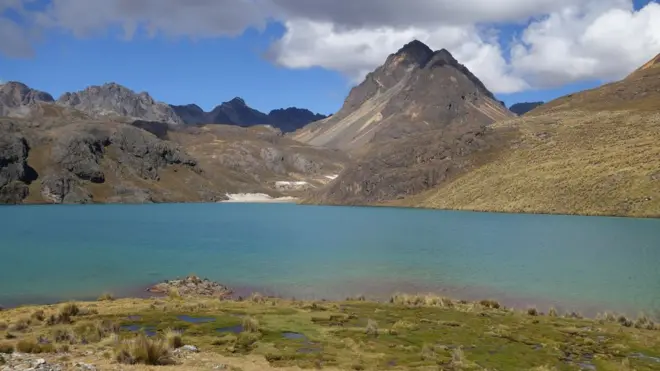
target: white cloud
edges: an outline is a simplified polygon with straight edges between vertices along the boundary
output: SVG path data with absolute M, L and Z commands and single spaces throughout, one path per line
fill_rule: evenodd
M 630 2 L 622 0 L 600 0 L 578 7 L 570 7 L 551 14 L 545 19 L 533 23 L 525 30 L 520 41 L 512 47 L 512 65 L 515 71 L 537 86 L 549 87 L 584 79 L 600 79 L 611 80 L 621 78 L 660 52 L 660 3 L 651 3 L 638 11 L 634 11 Z
M 122 27 L 128 39 L 138 30 L 146 30 L 150 35 L 161 34 L 171 37 L 217 37 L 237 35 L 250 26 L 261 27 L 271 18 L 282 21 L 286 28 L 285 37 L 275 42 L 270 52 L 271 59 L 288 68 L 304 68 L 318 66 L 339 71 L 356 81 L 382 63 L 387 56 L 415 37 L 435 49 L 445 48 L 477 75 L 494 92 L 504 93 L 552 86 L 585 79 L 613 79 L 623 76 L 660 52 L 660 4 L 655 0 L 639 11 L 632 9 L 632 0 L 380 0 L 51 0 L 51 5 L 42 11 L 28 14 L 29 24 L 46 29 L 53 27 L 68 30 L 79 36 L 89 36 L 112 27 Z M 0 52 L 10 56 L 27 55 L 31 52 L 29 34 L 9 18 L 0 16 Z M 525 28 L 518 39 L 502 46 L 494 35 L 505 23 L 513 23 Z M 0 0 L 0 10 L 7 8 L 21 8 L 23 3 L 35 0 Z
M 382 27 L 371 29 L 342 29 L 328 22 L 319 22 L 300 19 L 286 22 L 287 32 L 283 38 L 274 44 L 272 52 L 277 63 L 292 68 L 300 68 L 319 66 L 342 72 L 356 81 L 360 81 L 370 71 L 384 62 L 388 55 L 413 39 L 417 39 L 427 44 L 435 50 L 445 48 L 479 77 L 488 87 L 495 87 L 497 92 L 510 92 L 519 91 L 527 86 L 524 81 L 511 75 L 499 45 L 495 40 L 485 41 L 476 28 L 471 26 L 444 26 L 427 29 L 412 27 L 401 29 L 395 29 L 391 27 Z

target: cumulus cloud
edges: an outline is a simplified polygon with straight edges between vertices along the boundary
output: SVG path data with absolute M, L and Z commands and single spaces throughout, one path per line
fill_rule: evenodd
M 273 45 L 272 55 L 277 63 L 292 68 L 303 68 L 313 66 L 320 66 L 344 73 L 355 82 L 361 81 L 367 73 L 384 62 L 388 55 L 413 39 L 417 39 L 427 44 L 434 49 L 446 48 L 460 61 L 484 81 L 487 86 L 495 86 L 499 92 L 514 92 L 526 88 L 525 82 L 509 73 L 507 64 L 502 55 L 502 51 L 496 40 L 487 41 L 475 26 L 444 26 L 427 29 L 412 27 L 397 29 L 390 27 L 382 27 L 371 29 L 358 29 L 338 28 L 334 23 L 303 20 L 286 21 L 287 34 Z
M 578 7 L 569 7 L 551 14 L 546 18 L 529 25 L 518 42 L 513 46 L 511 54 L 512 65 L 515 71 L 524 76 L 536 86 L 549 87 L 583 79 L 600 79 L 611 80 L 621 78 L 660 52 L 660 3 L 651 3 L 638 11 L 634 11 L 630 2 L 622 0 L 600 0 Z
M 545 88 L 582 80 L 595 79 L 611 80 L 622 77 L 660 51 L 660 4 L 653 2 L 638 11 L 634 11 L 631 0 L 533 1 L 520 2 L 513 0 L 499 2 L 472 0 L 445 2 L 440 0 L 419 1 L 409 10 L 403 2 L 388 1 L 378 2 L 386 9 L 372 14 L 356 5 L 366 6 L 369 2 L 353 2 L 355 9 L 346 9 L 329 0 L 317 10 L 307 9 L 295 0 L 273 0 L 294 9 L 293 3 L 300 5 L 294 13 L 299 17 L 286 23 L 287 33 L 273 47 L 273 59 L 279 64 L 293 68 L 320 66 L 340 71 L 358 80 L 382 62 L 387 55 L 412 38 L 417 38 L 435 49 L 445 48 L 477 75 L 495 93 L 510 93 L 532 88 Z M 504 46 L 488 32 L 480 32 L 474 22 L 485 21 L 524 20 L 535 15 L 518 38 L 512 40 Z M 358 25 L 360 16 L 365 18 L 372 27 Z M 402 20 L 417 21 L 414 27 L 406 26 Z M 497 31 L 498 25 L 490 23 L 491 31 Z M 427 19 L 436 19 L 435 24 L 426 23 Z M 437 12 L 444 5 L 445 12 Z M 497 4 L 498 9 L 490 9 Z
M 159 35 L 194 38 L 232 36 L 242 33 L 247 27 L 263 27 L 271 18 L 285 25 L 285 35 L 273 44 L 269 54 L 271 60 L 285 67 L 294 68 L 322 67 L 339 71 L 355 82 L 382 63 L 387 56 L 415 37 L 435 49 L 445 48 L 470 69 L 494 92 L 507 93 L 533 88 L 542 88 L 585 79 L 614 79 L 625 75 L 660 51 L 660 4 L 655 0 L 640 10 L 633 10 L 632 0 L 445 0 L 370 0 L 348 1 L 326 0 L 51 0 L 49 5 L 28 15 L 29 25 L 48 29 L 53 27 L 70 31 L 78 37 L 90 36 L 114 26 L 123 29 L 126 38 L 132 38 L 136 32 L 146 31 L 149 36 Z M 14 20 L 0 16 L 0 52 L 6 55 L 30 55 L 30 35 Z M 35 0 L 0 0 L 0 15 L 7 8 L 23 9 L 21 4 Z M 509 32 L 513 24 L 520 31 L 515 38 L 502 41 L 496 34 L 506 27 Z

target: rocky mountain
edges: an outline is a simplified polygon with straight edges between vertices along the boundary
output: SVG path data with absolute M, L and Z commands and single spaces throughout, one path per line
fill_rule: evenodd
M 243 128 L 223 125 L 176 125 L 162 121 L 134 120 L 116 113 L 99 115 L 97 110 L 88 110 L 89 115 L 70 107 L 39 100 L 41 95 L 22 88 L 4 88 L 13 93 L 3 94 L 2 107 L 25 107 L 30 113 L 21 117 L 0 117 L 0 203 L 84 203 L 211 202 L 226 199 L 228 193 L 265 193 L 271 196 L 297 196 L 326 183 L 344 167 L 345 156 L 335 151 L 313 148 L 283 137 L 279 130 L 268 127 Z M 19 95 L 14 91 L 28 91 Z
M 154 121 L 164 122 L 170 124 L 179 125 L 184 123 L 182 119 L 178 116 L 170 106 L 164 103 L 157 102 L 146 92 L 137 93 L 121 85 L 114 83 L 107 83 L 101 86 L 95 85 L 78 92 L 66 93 L 57 99 L 57 104 L 63 106 L 73 108 L 98 118 L 113 116 L 117 116 Z
M 622 80 L 559 98 L 534 109 L 521 118 L 502 121 L 491 126 L 492 134 L 509 135 L 508 139 L 486 155 L 470 155 L 476 165 L 460 176 L 439 184 L 433 190 L 392 203 L 397 205 L 489 211 L 660 217 L 660 90 L 660 54 Z
M 514 104 L 509 107 L 509 110 L 514 113 L 520 116 L 521 116 L 532 110 L 537 107 L 543 104 L 545 102 L 538 101 L 540 102 L 523 102 Z
M 312 122 L 318 121 L 326 118 L 327 116 L 320 114 L 316 114 L 308 110 L 294 107 L 291 107 L 283 109 L 278 109 L 270 111 L 268 115 L 268 124 L 279 129 L 284 133 L 294 132 L 295 131 L 302 128 Z
M 30 88 L 23 83 L 11 81 L 0 85 L 0 116 L 21 117 L 28 115 L 31 109 L 36 106 L 39 102 L 53 102 L 54 100 L 50 94 Z
M 210 112 L 205 112 L 198 106 L 193 104 L 187 105 L 172 105 L 173 110 L 181 117 L 186 124 L 219 124 L 234 125 L 242 127 L 247 127 L 259 125 L 269 125 L 279 129 L 283 132 L 292 132 L 303 127 L 311 122 L 324 119 L 325 115 L 315 114 L 308 110 L 293 107 L 273 110 L 268 114 L 263 113 L 248 106 L 243 99 L 237 97 L 216 107 Z
M 363 149 L 366 144 L 394 139 L 451 126 L 475 125 L 482 126 L 514 115 L 497 100 L 484 84 L 446 50 L 433 51 L 422 42 L 414 40 L 389 56 L 384 64 L 368 74 L 363 82 L 351 90 L 341 109 L 331 117 L 307 126 L 293 134 L 294 139 L 317 146 L 323 146 L 351 151 Z
M 501 142 L 499 135 L 491 135 L 488 126 L 497 120 L 514 117 L 493 95 L 484 84 L 446 50 L 433 51 L 420 41 L 413 41 L 388 57 L 385 63 L 367 76 L 364 82 L 352 89 L 341 110 L 331 117 L 309 125 L 293 134 L 293 138 L 312 145 L 339 149 L 350 152 L 354 160 L 333 182 L 310 197 L 309 202 L 329 204 L 367 204 L 400 198 L 424 191 L 469 168 L 472 164 L 471 155 L 489 150 Z

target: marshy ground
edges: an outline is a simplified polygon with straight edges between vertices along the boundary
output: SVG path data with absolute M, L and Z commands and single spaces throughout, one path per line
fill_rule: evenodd
M 143 370 L 147 369 L 206 370 L 217 369 L 236 370 L 297 369 L 369 370 L 660 370 L 660 327 L 644 316 L 632 319 L 605 313 L 597 319 L 583 319 L 579 314 L 541 313 L 533 308 L 523 311 L 507 309 L 492 300 L 473 303 L 455 301 L 439 297 L 399 295 L 392 298 L 391 303 L 379 303 L 356 299 L 340 302 L 286 300 L 255 295 L 248 299 L 237 301 L 173 295 L 163 298 L 114 300 L 106 294 L 99 301 L 13 308 L 0 313 L 0 369 L 15 361 L 16 354 L 30 353 L 64 369 L 81 369 L 83 363 L 101 370 Z

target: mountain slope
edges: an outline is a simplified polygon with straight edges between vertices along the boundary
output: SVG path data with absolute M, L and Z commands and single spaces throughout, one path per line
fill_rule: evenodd
M 594 89 L 569 95 L 544 104 L 521 118 L 499 122 L 491 128 L 496 132 L 518 132 L 516 138 L 496 152 L 478 167 L 425 193 L 392 203 L 396 205 L 455 209 L 519 212 L 635 216 L 660 216 L 660 103 L 660 57 L 656 58 L 623 80 Z
M 424 191 L 474 166 L 470 154 L 493 150 L 510 135 L 508 133 L 494 134 L 487 127 L 497 119 L 515 116 L 498 101 L 476 77 L 454 59 L 447 50 L 433 52 L 421 42 L 413 41 L 388 57 L 386 63 L 368 75 L 364 82 L 351 91 L 341 110 L 330 118 L 309 125 L 293 134 L 293 138 L 310 144 L 350 151 L 354 161 L 328 186 L 313 194 L 307 202 L 327 204 L 367 204 L 396 199 Z
M 114 83 L 107 83 L 100 86 L 91 86 L 79 92 L 65 93 L 57 99 L 57 104 L 62 106 L 74 108 L 98 118 L 120 116 L 146 120 L 164 122 L 170 124 L 179 125 L 184 123 L 169 105 L 155 101 L 149 94 L 145 92 L 137 93 L 121 85 Z
M 512 115 L 470 71 L 455 60 L 447 50 L 433 51 L 423 43 L 416 40 L 405 45 L 397 52 L 389 56 L 384 64 L 366 76 L 364 82 L 352 89 L 339 112 L 328 118 L 307 126 L 294 134 L 292 138 L 309 144 L 351 151 L 363 148 L 365 144 L 375 141 L 394 139 L 417 133 L 466 123 L 480 125 L 485 125 Z
M 543 102 L 538 101 L 540 102 L 523 102 L 514 104 L 508 108 L 510 111 L 520 116 L 521 116 L 532 110 L 537 107 L 543 104 Z

